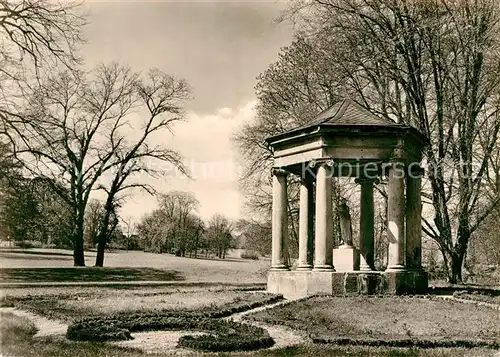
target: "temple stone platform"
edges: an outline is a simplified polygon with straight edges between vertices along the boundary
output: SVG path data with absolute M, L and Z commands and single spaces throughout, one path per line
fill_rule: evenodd
M 428 285 L 428 276 L 426 272 L 421 270 L 387 271 L 382 272 L 378 271 L 327 272 L 317 271 L 303 271 L 271 270 L 268 274 L 267 292 L 281 294 L 287 299 L 293 299 L 316 295 L 391 295 L 414 294 L 422 294 L 426 293 Z

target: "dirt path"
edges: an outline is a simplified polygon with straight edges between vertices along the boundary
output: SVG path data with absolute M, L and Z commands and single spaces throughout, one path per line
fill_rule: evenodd
M 309 338 L 285 326 L 272 325 L 243 319 L 250 314 L 268 309 L 270 309 L 288 304 L 295 300 L 285 300 L 279 302 L 263 306 L 232 315 L 224 319 L 231 320 L 243 323 L 246 323 L 263 328 L 268 331 L 269 335 L 274 339 L 275 345 L 271 349 L 283 348 L 305 343 L 309 342 Z
M 68 326 L 67 324 L 59 321 L 54 320 L 50 320 L 46 318 L 36 314 L 22 310 L 17 309 L 12 307 L 0 307 L 0 312 L 10 312 L 20 317 L 24 317 L 28 319 L 34 323 L 37 329 L 37 332 L 34 337 L 61 336 L 65 336 Z
M 133 340 L 109 342 L 118 346 L 138 349 L 148 354 L 157 354 L 180 355 L 184 356 L 189 355 L 198 355 L 201 353 L 177 347 L 177 344 L 180 337 L 188 334 L 192 335 L 201 334 L 191 331 L 150 331 L 148 332 L 142 332 L 132 333 Z

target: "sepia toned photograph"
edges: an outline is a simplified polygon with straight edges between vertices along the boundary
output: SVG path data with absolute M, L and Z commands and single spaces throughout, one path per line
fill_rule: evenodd
M 500 0 L 0 0 L 0 357 L 165 357 L 169 356 L 272 357 L 500 357 Z

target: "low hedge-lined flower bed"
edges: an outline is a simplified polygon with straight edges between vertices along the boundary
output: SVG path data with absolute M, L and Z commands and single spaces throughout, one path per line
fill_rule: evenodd
M 435 297 L 382 297 L 363 296 L 343 297 L 318 296 L 294 302 L 275 308 L 257 312 L 245 317 L 258 322 L 281 325 L 307 333 L 313 342 L 318 344 L 429 348 L 436 347 L 477 347 L 500 348 L 498 324 L 498 312 L 488 308 Z
M 500 296 L 496 292 L 484 293 L 486 292 L 481 293 L 475 292 L 476 293 L 471 293 L 467 291 L 458 291 L 453 293 L 453 296 L 460 299 L 469 300 L 480 303 L 485 303 L 500 306 Z
M 250 325 L 229 321 L 218 320 L 219 318 L 226 317 L 236 313 L 245 311 L 281 300 L 282 296 L 275 295 L 264 300 L 251 303 L 239 303 L 222 310 L 212 309 L 201 311 L 166 311 L 126 313 L 120 313 L 99 317 L 86 318 L 76 321 L 68 327 L 67 334 L 68 339 L 84 341 L 107 341 L 132 339 L 130 332 L 161 330 L 189 330 L 205 332 L 210 334 L 195 336 L 182 336 L 179 342 L 179 346 L 205 351 L 222 351 L 253 350 L 272 346 L 274 342 L 265 329 Z
M 249 351 L 274 346 L 274 341 L 264 329 L 254 326 L 230 321 L 216 320 L 217 321 L 209 320 L 204 331 L 212 331 L 216 334 L 209 334 L 194 336 L 190 335 L 182 336 L 179 340 L 179 346 L 203 351 L 212 352 L 237 351 Z
M 179 346 L 204 351 L 220 352 L 225 351 L 252 350 L 273 346 L 274 341 L 264 329 L 255 326 L 229 321 L 214 319 L 193 314 L 182 316 L 158 316 L 142 317 L 141 319 L 124 321 L 113 320 L 104 325 L 104 321 L 82 321 L 68 326 L 67 337 L 72 340 L 103 341 L 132 339 L 130 332 L 149 330 L 187 330 L 208 332 L 208 334 L 193 336 L 189 335 L 181 337 L 178 342 Z
M 428 348 L 491 348 L 496 349 L 500 348 L 500 344 L 498 341 L 475 339 L 465 340 L 467 339 L 436 339 L 414 338 L 371 338 L 349 337 L 315 336 L 310 336 L 313 343 L 320 344 L 349 345 L 379 347 L 405 347 Z
M 125 290 L 123 295 L 116 297 L 116 289 L 109 291 L 105 289 L 97 291 L 86 290 L 69 293 L 59 293 L 12 296 L 8 295 L 4 301 L 0 301 L 4 305 L 8 303 L 20 309 L 29 311 L 51 319 L 60 320 L 70 323 L 77 320 L 92 317 L 99 317 L 104 315 L 142 311 L 156 312 L 165 310 L 190 311 L 205 309 L 215 310 L 224 309 L 235 309 L 229 313 L 237 312 L 241 307 L 245 309 L 247 304 L 258 304 L 253 306 L 257 306 L 275 301 L 276 297 L 264 292 L 256 291 L 249 293 L 250 287 L 227 288 L 221 287 L 212 287 L 205 293 L 204 289 L 197 288 L 182 290 L 153 288 L 151 293 L 149 289 L 139 290 Z

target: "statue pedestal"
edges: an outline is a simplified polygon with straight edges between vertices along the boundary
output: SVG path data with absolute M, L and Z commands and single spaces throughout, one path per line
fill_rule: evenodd
M 341 272 L 347 272 L 359 270 L 360 266 L 360 254 L 359 250 L 352 246 L 343 245 L 338 248 L 333 249 L 333 264 L 336 271 Z

